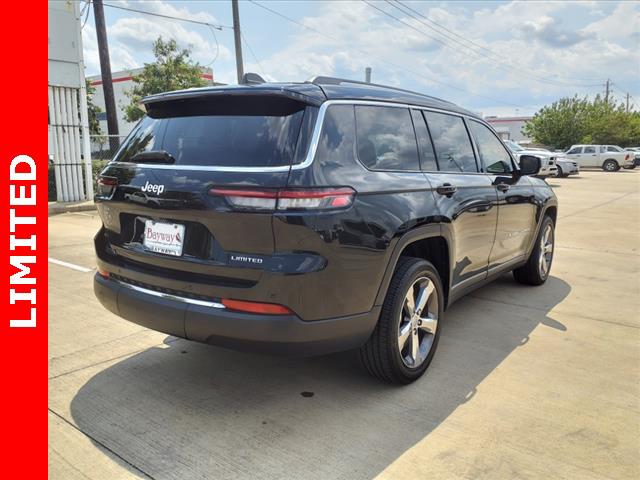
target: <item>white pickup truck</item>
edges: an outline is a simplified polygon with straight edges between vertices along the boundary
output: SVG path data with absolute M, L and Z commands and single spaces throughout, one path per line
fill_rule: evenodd
M 610 172 L 617 171 L 622 167 L 631 168 L 634 164 L 634 156 L 632 152 L 625 151 L 620 147 L 613 145 L 573 145 L 568 151 L 560 155 L 561 156 L 576 162 L 582 167 L 598 167 Z

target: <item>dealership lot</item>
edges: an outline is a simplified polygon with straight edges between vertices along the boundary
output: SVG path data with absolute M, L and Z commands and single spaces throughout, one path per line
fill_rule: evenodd
M 92 294 L 94 258 L 92 239 L 100 223 L 95 211 L 60 215 L 49 218 L 49 315 L 49 458 L 51 479 L 102 479 L 147 478 L 161 479 L 246 478 L 350 479 L 475 478 L 638 478 L 640 470 L 640 170 L 611 173 L 584 171 L 577 177 L 550 180 L 560 201 L 556 252 L 551 279 L 541 288 L 524 287 L 505 277 L 457 302 L 448 312 L 437 354 L 425 378 L 407 387 L 387 386 L 366 375 L 352 352 L 303 360 L 232 352 L 171 337 L 126 322 L 104 310 Z

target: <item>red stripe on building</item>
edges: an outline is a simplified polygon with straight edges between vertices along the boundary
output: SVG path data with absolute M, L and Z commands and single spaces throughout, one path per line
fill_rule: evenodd
M 112 83 L 116 83 L 121 82 L 133 80 L 133 76 L 127 76 L 123 77 L 115 78 L 112 79 Z M 100 80 L 94 80 L 90 82 L 91 86 L 95 86 L 102 85 L 104 81 Z M 201 75 L 202 78 L 213 81 L 213 76 L 214 75 L 205 73 Z

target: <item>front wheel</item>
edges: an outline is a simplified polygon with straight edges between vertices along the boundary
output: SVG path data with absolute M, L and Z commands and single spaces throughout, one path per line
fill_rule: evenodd
M 415 257 L 401 257 L 396 268 L 387 293 L 379 320 L 370 338 L 360 349 L 360 355 L 362 362 L 370 374 L 390 383 L 407 384 L 413 382 L 424 374 L 435 353 L 440 335 L 444 304 L 443 288 L 438 272 L 430 262 Z
M 620 167 L 616 161 L 612 159 L 609 159 L 604 162 L 602 166 L 603 170 L 609 172 L 613 172 L 619 170 Z
M 554 248 L 555 228 L 553 220 L 549 216 L 545 216 L 532 251 L 529 258 L 524 266 L 518 268 L 513 271 L 514 279 L 520 283 L 537 286 L 543 284 L 548 278 L 553 258 Z
M 565 176 L 563 171 L 561 167 L 559 166 L 557 166 L 557 168 L 556 177 L 563 178 Z

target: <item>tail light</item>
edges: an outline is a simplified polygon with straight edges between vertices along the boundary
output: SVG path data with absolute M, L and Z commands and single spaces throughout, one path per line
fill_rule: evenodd
M 111 197 L 114 192 L 118 182 L 117 178 L 113 177 L 105 176 L 100 176 L 97 181 L 97 190 L 98 190 L 97 194 L 102 197 Z
M 625 157 L 625 161 L 627 161 L 630 157 L 630 156 L 628 153 Z
M 334 188 L 300 189 L 289 188 L 283 189 L 255 189 L 213 188 L 208 191 L 211 196 L 222 196 L 234 208 L 246 210 L 269 211 L 324 210 L 346 208 L 352 205 L 356 191 L 349 187 Z
M 284 315 L 293 314 L 293 312 L 288 308 L 282 305 L 277 304 L 256 302 L 227 299 L 222 299 L 221 302 L 227 309 L 250 313 L 255 313 L 271 315 Z

